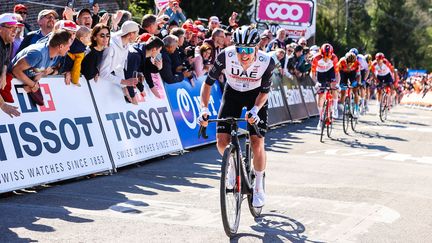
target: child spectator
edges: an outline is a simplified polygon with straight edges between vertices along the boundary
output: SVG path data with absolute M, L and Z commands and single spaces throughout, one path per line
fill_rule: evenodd
M 67 53 L 64 70 L 65 72 L 65 81 L 66 85 L 70 85 L 71 82 L 77 86 L 81 86 L 79 82 L 81 71 L 81 64 L 84 58 L 86 49 L 91 43 L 91 30 L 87 27 L 81 26 L 76 33 L 76 36 L 73 42 L 68 53 Z

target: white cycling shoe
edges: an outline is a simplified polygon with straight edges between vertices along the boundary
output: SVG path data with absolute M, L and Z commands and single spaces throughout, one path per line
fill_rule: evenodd
M 265 202 L 265 192 L 263 190 L 257 191 L 259 190 L 254 189 L 253 195 L 253 199 L 252 203 L 253 207 L 260 208 L 264 206 Z
M 235 169 L 234 162 L 232 158 L 230 158 L 229 163 L 229 165 L 227 169 L 227 174 L 225 180 L 226 185 L 225 187 L 230 190 L 231 190 L 234 188 L 236 181 L 236 174 Z

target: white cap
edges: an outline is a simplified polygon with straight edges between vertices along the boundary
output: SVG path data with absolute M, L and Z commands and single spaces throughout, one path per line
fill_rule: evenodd
M 70 20 L 60 20 L 59 23 L 59 29 L 63 29 L 74 32 L 77 32 L 79 28 L 78 27 L 76 23 Z
M 216 16 L 212 16 L 209 18 L 209 22 L 215 22 L 219 23 L 219 18 Z
M 5 13 L 0 15 L 0 24 L 4 24 L 13 25 L 23 26 L 23 24 L 19 22 L 18 21 L 17 17 L 12 13 Z
M 132 21 L 125 21 L 122 25 L 120 31 L 119 30 L 116 34 L 120 36 L 123 36 L 129 33 L 134 32 L 138 32 L 139 30 L 139 26 L 136 22 Z

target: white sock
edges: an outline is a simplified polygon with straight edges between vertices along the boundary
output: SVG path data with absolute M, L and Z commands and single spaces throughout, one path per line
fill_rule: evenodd
M 263 191 L 263 181 L 264 171 L 255 171 L 255 177 L 256 175 L 255 182 L 255 190 L 258 191 Z
M 337 99 L 334 99 L 333 103 L 334 101 L 333 106 L 334 104 L 334 110 L 337 110 L 338 108 L 338 103 Z

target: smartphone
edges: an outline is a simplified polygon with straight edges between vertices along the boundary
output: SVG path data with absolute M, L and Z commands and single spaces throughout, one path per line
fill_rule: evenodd
M 161 53 L 157 53 L 159 54 L 155 57 L 155 61 L 161 61 L 162 59 L 162 54 Z
M 75 6 L 75 0 L 67 0 L 67 2 L 66 6 L 73 9 Z

